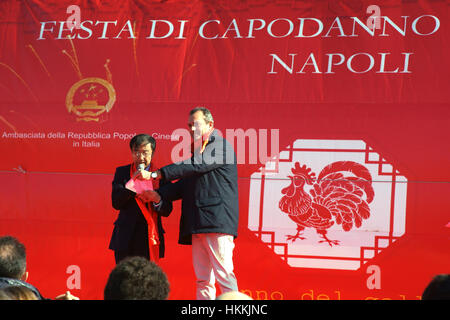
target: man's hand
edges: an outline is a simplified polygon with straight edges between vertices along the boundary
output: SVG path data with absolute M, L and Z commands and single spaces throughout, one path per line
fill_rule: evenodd
M 139 170 L 134 174 L 133 179 L 144 180 L 150 180 L 151 178 L 151 173 L 149 171 L 143 170 Z
M 69 292 L 71 291 L 66 291 L 66 293 L 60 295 L 55 298 L 57 300 L 81 300 L 78 297 L 74 296 Z
M 153 179 L 157 180 L 162 179 L 162 175 L 160 170 L 159 169 L 155 171 L 156 175 L 156 178 Z
M 147 202 L 151 202 L 158 203 L 161 201 L 161 197 L 160 196 L 156 191 L 150 190 L 146 190 L 139 194 L 137 194 L 137 197 L 141 199 L 142 201 Z

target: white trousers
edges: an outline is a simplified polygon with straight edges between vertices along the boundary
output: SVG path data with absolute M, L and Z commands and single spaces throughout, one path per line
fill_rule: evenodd
M 236 278 L 233 272 L 233 260 L 234 238 L 232 235 L 213 233 L 207 233 L 203 234 L 192 234 L 192 257 L 195 274 L 197 279 L 196 284 L 196 296 L 197 300 L 214 300 L 216 297 L 215 281 L 216 279 L 222 294 L 229 291 L 238 291 L 237 282 Z

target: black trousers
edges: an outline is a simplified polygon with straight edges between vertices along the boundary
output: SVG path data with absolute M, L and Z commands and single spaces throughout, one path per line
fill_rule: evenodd
M 128 248 L 125 250 L 119 250 L 121 251 L 116 250 L 114 253 L 115 259 L 116 265 L 122 260 L 128 257 L 136 256 L 140 256 L 145 258 L 150 259 L 149 255 L 148 236 L 148 229 L 146 224 L 137 224 L 128 245 Z

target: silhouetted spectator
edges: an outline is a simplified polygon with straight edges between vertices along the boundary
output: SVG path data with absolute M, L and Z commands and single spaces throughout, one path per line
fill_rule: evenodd
M 167 299 L 169 292 L 169 283 L 166 275 L 162 269 L 153 262 L 141 257 L 129 257 L 119 262 L 111 272 L 104 290 L 104 300 L 163 300 Z
M 450 300 L 450 274 L 441 274 L 434 277 L 425 289 L 422 295 L 422 300 Z
M 31 290 L 39 299 L 43 299 L 38 289 L 26 282 L 28 276 L 28 272 L 26 272 L 26 253 L 25 246 L 12 236 L 5 236 L 0 238 L 0 288 L 12 286 L 23 286 Z
M 4 236 L 0 238 L 0 289 L 13 286 L 22 286 L 32 291 L 36 296 L 38 300 L 46 299 L 40 294 L 39 290 L 32 285 L 26 282 L 28 276 L 26 258 L 26 251 L 25 246 L 12 236 Z M 55 299 L 62 300 L 79 300 L 78 298 L 72 295 L 68 291 L 64 294 L 60 295 Z

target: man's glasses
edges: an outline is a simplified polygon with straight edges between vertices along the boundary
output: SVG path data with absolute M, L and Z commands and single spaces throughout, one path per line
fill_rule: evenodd
M 148 156 L 152 155 L 152 151 L 147 151 L 149 150 L 143 151 L 139 151 L 133 150 L 132 153 L 134 156 L 139 157 L 142 155 L 145 157 L 149 157 Z

